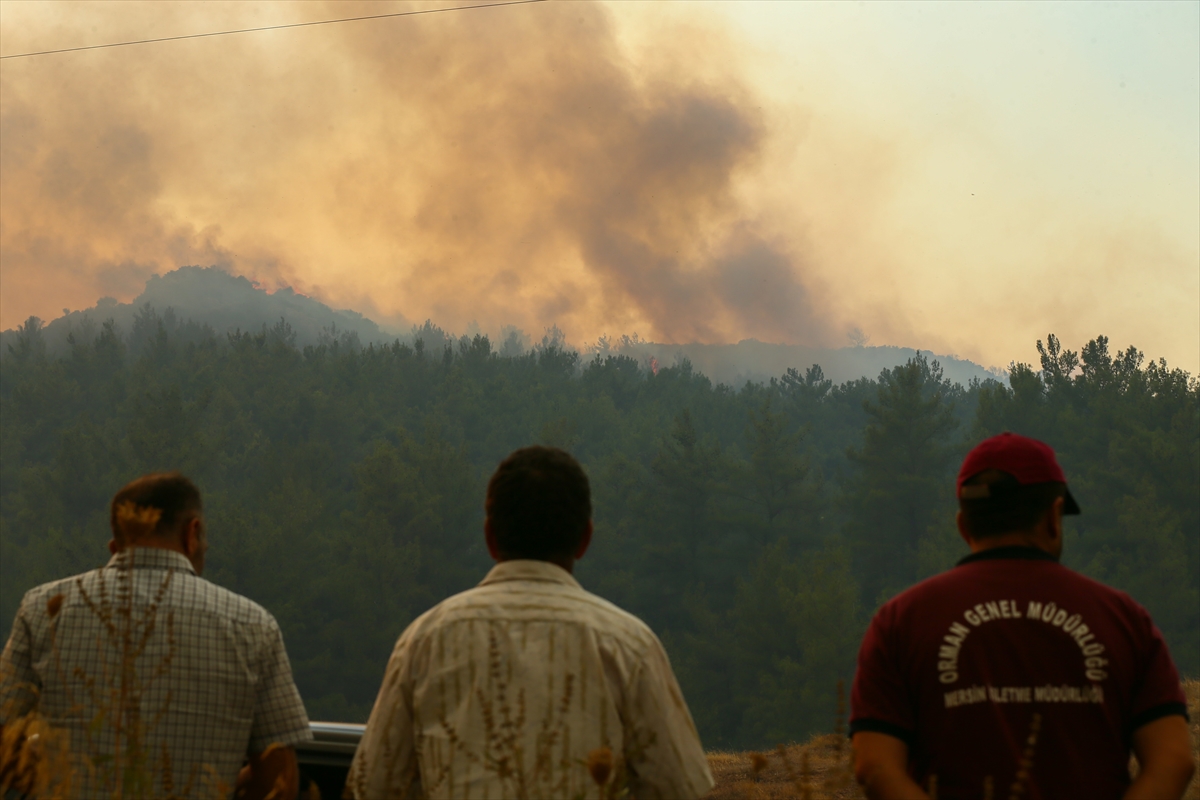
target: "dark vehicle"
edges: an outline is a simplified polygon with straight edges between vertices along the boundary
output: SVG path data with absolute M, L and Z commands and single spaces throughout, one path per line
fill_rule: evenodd
M 301 798 L 315 798 L 310 786 L 315 785 L 322 800 L 337 800 L 341 798 L 350 765 L 365 728 L 362 724 L 311 722 L 310 727 L 313 734 L 313 741 L 297 745 L 296 749 L 301 779 Z

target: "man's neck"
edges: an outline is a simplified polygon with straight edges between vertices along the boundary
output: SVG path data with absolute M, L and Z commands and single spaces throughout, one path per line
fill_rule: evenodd
M 126 550 L 134 548 L 142 548 L 163 550 L 178 553 L 188 559 L 197 575 L 201 575 L 203 568 L 203 562 L 199 562 L 188 553 L 177 538 L 164 536 L 165 537 L 144 537 L 126 543 L 120 550 Z
M 186 557 L 187 553 L 183 549 L 179 542 L 166 538 L 160 539 L 147 537 L 127 542 L 122 549 L 139 548 L 145 548 L 165 550 L 179 553 Z
M 972 553 L 978 553 L 1002 547 L 1024 547 L 1041 550 L 1058 559 L 1059 553 L 1055 552 L 1042 538 L 1031 532 L 1015 532 L 971 540 L 969 544 Z
M 495 558 L 496 563 L 502 563 L 514 560 L 530 560 L 543 561 L 560 567 L 572 575 L 575 558 L 568 557 L 553 559 L 542 559 L 515 557 L 500 556 Z

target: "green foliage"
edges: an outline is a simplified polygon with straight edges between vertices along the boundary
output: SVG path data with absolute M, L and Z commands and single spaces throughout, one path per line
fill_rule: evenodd
M 732 615 L 743 663 L 744 691 L 741 739 L 745 741 L 781 742 L 796 738 L 798 721 L 811 731 L 821 730 L 836 713 L 836 698 L 829 687 L 845 676 L 845 665 L 854 659 L 862 632 L 859 622 L 857 590 L 847 553 L 836 549 L 825 550 L 803 559 L 789 559 L 781 545 L 769 547 L 739 591 Z
M 859 470 L 847 484 L 848 533 L 854 545 L 865 596 L 877 601 L 886 599 L 913 582 L 918 577 L 917 564 L 920 544 L 934 525 L 934 514 L 953 500 L 952 480 L 956 464 L 961 461 L 961 446 L 952 437 L 959 424 L 954 415 L 955 401 L 964 392 L 943 379 L 940 367 L 919 354 L 906 364 L 881 373 L 875 402 L 863 401 L 869 418 L 862 447 L 849 449 L 847 456 Z
M 1110 355 L 1108 337 L 1098 336 L 1077 353 L 1064 349 L 1052 334 L 1044 346 L 1038 342 L 1042 370 L 1036 373 L 1029 365 L 1014 365 L 1010 387 L 994 386 L 982 389 L 974 433 L 978 438 L 1008 429 L 1041 438 L 1055 447 L 1084 513 L 1069 529 L 1064 563 L 1131 594 L 1147 608 L 1171 644 L 1176 663 L 1186 675 L 1200 672 L 1200 498 L 1200 382 L 1181 370 L 1168 368 L 1164 361 L 1144 363 L 1144 356 L 1134 346 Z
M 965 551 L 954 529 L 953 475 L 962 455 L 979 438 L 1008 429 L 1045 439 L 1057 448 L 1085 514 L 1068 527 L 1067 563 L 1130 592 L 1155 615 L 1185 673 L 1200 673 L 1200 392 L 1196 380 L 1130 348 L 1111 356 L 1103 336 L 1071 352 L 1052 336 L 1040 345 L 1041 369 L 1014 363 L 1007 384 L 950 385 L 936 363 L 920 357 L 873 378 L 833 385 L 817 366 L 737 389 L 709 381 L 684 361 L 652 374 L 631 358 L 604 352 L 585 362 L 552 330 L 533 348 L 514 330 L 498 351 L 485 336 L 454 338 L 427 322 L 413 345 L 361 346 L 356 337 L 330 328 L 317 345 L 299 348 L 288 322 L 223 337 L 144 306 L 127 337 L 112 324 L 76 332 L 64 357 L 47 358 L 38 319 L 24 324 L 0 363 L 0 612 L 10 620 L 24 591 L 40 582 L 94 567 L 107 558 L 107 500 L 128 479 L 148 470 L 183 469 L 204 490 L 211 546 L 206 577 L 265 604 L 281 622 L 300 688 L 314 718 L 362 720 L 370 710 L 390 649 L 402 628 L 434 602 L 476 584 L 490 565 L 481 534 L 485 482 L 499 460 L 514 448 L 537 441 L 569 448 L 593 479 L 595 543 L 576 571 L 582 584 L 646 619 L 665 640 L 706 744 L 754 748 L 825 729 L 834 712 L 833 685 L 851 676 L 858 637 L 879 600 L 952 565 Z

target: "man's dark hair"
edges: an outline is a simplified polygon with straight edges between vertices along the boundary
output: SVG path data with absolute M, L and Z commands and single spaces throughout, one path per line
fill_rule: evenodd
M 517 450 L 503 460 L 487 484 L 486 511 L 497 546 L 504 557 L 546 560 L 572 556 L 581 544 L 591 517 L 590 488 L 588 478 L 579 463 L 568 453 L 556 448 L 533 446 Z
M 973 498 L 961 497 L 959 501 L 966 528 L 973 538 L 980 539 L 1012 532 L 1030 531 L 1050 509 L 1056 499 L 1065 496 L 1066 484 L 1053 482 L 1022 485 L 1009 473 L 993 469 L 982 472 L 963 482 L 964 491 L 969 487 L 987 487 L 986 496 Z
M 202 503 L 199 490 L 190 480 L 178 472 L 148 474 L 136 479 L 125 486 L 114 495 L 110 505 L 110 525 L 115 539 L 122 542 L 127 535 L 119 513 L 122 506 L 133 504 L 137 510 L 154 509 L 161 513 L 153 532 L 156 536 L 170 533 L 193 516 L 202 513 Z

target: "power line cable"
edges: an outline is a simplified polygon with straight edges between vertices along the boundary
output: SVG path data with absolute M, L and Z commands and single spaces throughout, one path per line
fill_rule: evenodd
M 254 32 L 340 23 L 419 15 L 455 11 L 477 9 L 545 2 L 547 0 L 506 0 L 502 2 L 421 10 L 307 22 L 267 26 L 252 28 L 156 38 L 50 50 L 6 55 L 0 56 L 0 60 L 125 46 L 211 37 Z

